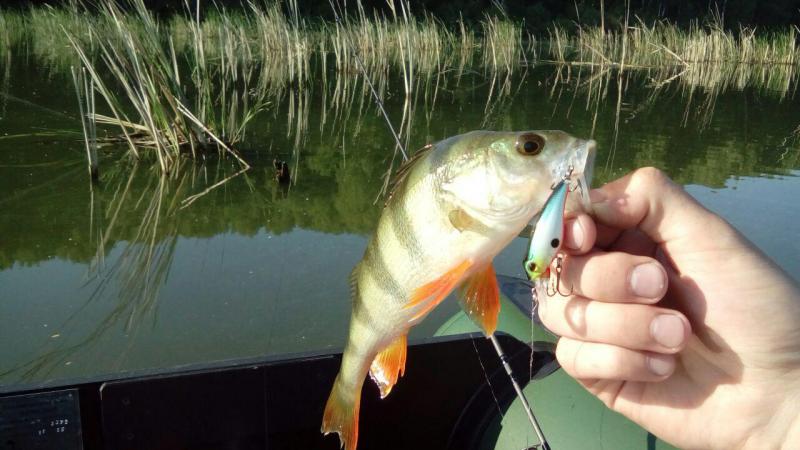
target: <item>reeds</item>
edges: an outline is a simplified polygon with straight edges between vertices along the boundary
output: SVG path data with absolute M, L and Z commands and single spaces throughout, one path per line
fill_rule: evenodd
M 221 103 L 223 108 L 232 104 L 228 93 L 226 84 L 237 85 L 240 66 L 237 60 L 230 61 L 226 58 L 236 53 L 221 42 L 223 58 L 218 79 L 206 63 L 202 32 L 199 22 L 189 27 L 195 37 L 191 42 L 195 44 L 190 51 L 190 70 L 185 73 L 181 72 L 172 40 L 164 37 L 160 25 L 146 8 L 142 0 L 130 0 L 134 16 L 126 15 L 114 1 L 101 4 L 99 12 L 105 26 L 90 29 L 89 39 L 96 47 L 100 55 L 100 62 L 91 57 L 90 48 L 68 30 L 64 31 L 88 72 L 97 91 L 104 100 L 112 116 L 93 115 L 92 119 L 100 123 L 119 127 L 132 155 L 138 159 L 141 147 L 153 148 L 162 171 L 168 173 L 175 166 L 182 154 L 188 153 L 194 156 L 214 150 L 231 155 L 247 168 L 246 164 L 230 146 L 241 134 L 241 127 L 234 123 L 228 124 L 229 142 L 222 141 L 217 132 L 225 128 L 215 106 Z M 222 84 L 222 92 L 218 95 L 215 80 Z M 104 73 L 110 74 L 114 84 L 110 84 Z M 195 93 L 193 101 L 190 101 L 190 93 Z
M 795 65 L 799 62 L 800 52 L 797 42 L 797 29 L 793 27 L 785 30 L 757 34 L 753 28 L 742 27 L 735 33 L 722 27 L 721 22 L 713 21 L 703 25 L 695 21 L 686 29 L 665 21 L 654 22 L 652 26 L 640 21 L 620 31 L 603 30 L 599 27 L 578 27 L 575 33 L 569 33 L 562 28 L 555 26 L 550 31 L 549 54 L 552 61 L 597 65 L 605 64 L 612 65 L 623 63 L 623 48 L 625 52 L 624 64 L 630 67 L 656 67 L 668 65 L 717 64 Z
M 99 176 L 99 164 L 97 147 L 96 112 L 96 104 L 95 97 L 94 80 L 86 77 L 86 70 L 75 69 L 73 66 L 72 71 L 73 82 L 77 95 L 81 122 L 84 135 L 85 146 L 90 176 L 91 180 L 97 180 Z
M 503 13 L 487 14 L 481 22 L 471 26 L 459 21 L 454 25 L 445 24 L 423 11 L 413 11 L 414 5 L 406 0 L 389 1 L 389 15 L 376 12 L 368 14 L 359 1 L 340 24 L 322 21 L 310 22 L 301 16 L 295 0 L 248 3 L 246 9 L 235 12 L 219 9 L 187 11 L 154 28 L 148 25 L 147 32 L 156 32 L 161 43 L 171 39 L 176 55 L 201 49 L 206 60 L 220 60 L 225 52 L 236 49 L 236 60 L 243 64 L 265 64 L 283 67 L 288 80 L 302 80 L 308 73 L 314 53 L 331 54 L 339 71 L 350 72 L 355 68 L 352 52 L 359 52 L 370 73 L 393 67 L 425 75 L 456 67 L 473 66 L 473 55 L 480 54 L 476 68 L 507 71 L 523 63 L 537 61 L 537 56 L 544 60 L 582 64 L 619 64 L 624 47 L 630 67 L 650 67 L 696 63 L 798 64 L 797 28 L 757 33 L 755 29 L 744 27 L 735 32 L 722 28 L 721 18 L 703 24 L 696 22 L 685 28 L 662 20 L 649 24 L 639 20 L 619 31 L 578 25 L 573 29 L 553 26 L 541 42 L 525 32 L 521 23 Z M 32 8 L 23 13 L 0 11 L 0 47 L 26 36 L 37 55 L 54 60 L 66 58 L 71 48 L 55 30 L 64 30 L 86 50 L 100 52 L 91 42 L 111 40 L 117 33 L 115 22 L 139 21 L 141 11 L 135 6 L 139 0 L 101 0 L 97 5 L 102 14 L 88 14 L 75 0 L 59 8 L 46 7 Z M 128 7 L 109 23 L 108 6 L 123 1 Z M 346 37 L 354 43 L 354 50 L 348 49 Z M 136 28 L 136 24 L 125 24 L 129 28 Z
M 446 72 L 482 72 L 492 83 L 488 112 L 493 94 L 510 95 L 509 74 L 542 59 L 563 64 L 660 70 L 657 80 L 668 81 L 673 75 L 694 86 L 717 84 L 743 86 L 751 82 L 787 92 L 800 62 L 796 28 L 763 34 L 744 27 L 734 33 L 722 27 L 719 21 L 682 28 L 666 22 L 626 24 L 620 31 L 600 27 L 552 28 L 542 41 L 525 33 L 522 23 L 501 12 L 486 16 L 479 24 L 444 24 L 406 0 L 392 0 L 386 13 L 368 13 L 358 0 L 339 22 L 310 21 L 300 15 L 296 0 L 248 3 L 245 9 L 232 12 L 219 7 L 200 12 L 198 2 L 167 21 L 158 21 L 144 6 L 143 0 L 100 0 L 91 14 L 74 1 L 61 8 L 33 8 L 18 14 L 0 10 L 0 50 L 24 41 L 37 57 L 67 67 L 83 65 L 98 96 L 100 114 L 87 114 L 102 127 L 112 125 L 120 131 L 113 141 L 125 145 L 134 159 L 153 154 L 164 172 L 170 172 L 180 158 L 218 152 L 247 164 L 232 148 L 246 138 L 247 124 L 269 104 L 288 98 L 293 102 L 289 120 L 294 130 L 306 130 L 308 121 L 292 120 L 303 116 L 314 81 L 311 73 L 321 73 L 325 84 L 330 72 L 335 77 L 332 104 L 358 104 L 361 110 L 369 93 L 365 82 L 358 91 L 351 79 L 363 77 L 354 57 L 360 57 L 381 98 L 398 78 L 407 103 L 421 90 L 434 101 Z M 410 118 L 413 108 L 408 104 L 403 110 Z M 333 118 L 342 120 L 336 107 Z M 789 68 L 775 72 L 772 67 Z
M 524 46 L 522 38 L 522 27 L 505 17 L 501 18 L 487 14 L 482 24 L 483 50 L 484 67 L 494 72 L 512 72 L 520 63 L 524 56 Z
M 17 12 L 13 11 L 8 11 L 0 9 L 0 52 L 5 52 L 9 50 L 13 47 L 20 41 L 26 38 L 24 16 Z

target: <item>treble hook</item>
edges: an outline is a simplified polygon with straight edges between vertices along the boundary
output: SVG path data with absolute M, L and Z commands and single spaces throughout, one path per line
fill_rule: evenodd
M 562 180 L 566 181 L 570 179 L 574 170 L 574 166 L 570 165 L 569 164 L 568 169 L 566 174 L 562 176 Z
M 570 296 L 573 292 L 573 288 L 570 288 L 569 292 L 562 292 L 561 287 L 561 276 L 563 268 L 563 255 L 559 254 L 555 259 L 555 264 L 556 264 L 554 273 L 551 271 L 551 279 L 548 284 L 546 292 L 548 296 L 552 297 L 558 294 L 565 297 Z M 555 282 L 552 281 L 552 277 L 555 277 Z
M 562 176 L 560 181 L 556 182 L 551 185 L 551 190 L 555 190 L 556 187 L 562 182 L 568 182 L 570 179 L 574 170 L 574 166 L 570 165 L 569 165 L 566 173 Z M 570 187 L 570 192 L 574 191 L 574 189 Z
M 568 188 L 569 192 L 573 192 L 580 188 L 581 189 L 583 189 L 581 182 L 581 178 L 578 178 L 576 181 L 574 186 L 570 185 Z M 571 165 L 570 165 L 566 174 L 562 178 L 563 182 L 571 181 L 570 179 L 573 173 L 574 169 L 575 168 Z
M 579 189 L 583 190 L 583 186 L 582 185 L 580 177 L 576 182 L 574 186 L 569 186 L 568 188 L 570 193 L 575 191 Z

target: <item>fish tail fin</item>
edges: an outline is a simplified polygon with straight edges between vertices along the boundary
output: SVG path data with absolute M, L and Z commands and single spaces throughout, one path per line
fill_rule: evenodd
M 372 379 L 379 387 L 381 398 L 384 398 L 389 394 L 399 378 L 404 374 L 407 350 L 407 334 L 404 333 L 385 348 L 375 357 L 370 367 L 370 375 Z
M 342 385 L 337 376 L 325 408 L 322 422 L 321 431 L 324 435 L 335 432 L 339 435 L 340 447 L 346 450 L 355 450 L 357 445 L 358 435 L 358 422 L 360 403 L 361 389 L 351 390 Z

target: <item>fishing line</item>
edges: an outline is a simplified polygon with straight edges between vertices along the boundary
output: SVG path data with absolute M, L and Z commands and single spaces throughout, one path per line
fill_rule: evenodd
M 328 0 L 334 15 L 335 20 L 338 25 L 342 25 L 343 30 L 343 34 L 355 58 L 364 78 L 368 85 L 375 101 L 381 112 L 396 142 L 396 147 L 401 153 L 404 160 L 408 160 L 409 158 L 404 146 L 401 142 L 400 138 L 393 126 L 381 100 L 371 80 L 368 75 L 365 67 L 348 34 L 343 25 L 333 0 Z
M 536 309 L 538 308 L 538 302 L 537 293 L 535 285 L 531 289 L 531 302 L 530 325 L 530 345 L 529 368 L 529 383 L 533 378 L 533 370 L 534 348 L 534 321 L 536 313 Z
M 499 414 L 501 418 L 505 418 L 503 413 L 497 397 L 494 390 L 493 386 L 489 378 L 484 365 L 476 344 L 474 337 L 471 341 L 479 363 L 482 369 L 483 374 L 490 391 L 495 403 Z

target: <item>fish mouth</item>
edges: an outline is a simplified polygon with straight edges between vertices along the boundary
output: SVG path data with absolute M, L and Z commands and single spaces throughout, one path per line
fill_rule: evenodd
M 584 167 L 582 173 L 585 184 L 587 191 L 591 186 L 594 168 L 594 165 L 597 151 L 596 150 L 596 141 L 591 139 L 584 142 L 586 156 L 584 162 Z
M 591 139 L 586 140 L 582 139 L 575 139 L 571 149 L 562 163 L 556 166 L 552 175 L 554 180 L 559 180 L 569 173 L 570 179 L 576 182 L 576 188 L 580 190 L 581 204 L 585 211 L 591 211 L 591 202 L 589 198 L 589 193 L 593 176 L 594 166 L 596 154 L 596 141 Z

